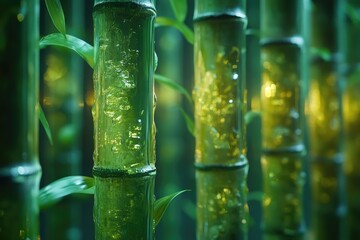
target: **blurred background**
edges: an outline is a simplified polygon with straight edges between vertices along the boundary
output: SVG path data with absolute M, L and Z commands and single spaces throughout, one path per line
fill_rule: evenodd
M 304 125 L 310 134 L 305 134 L 305 144 L 308 149 L 310 139 L 314 139 L 312 156 L 304 158 L 303 167 L 306 172 L 304 194 L 304 215 L 305 225 L 310 229 L 313 222 L 337 218 L 342 219 L 346 210 L 344 206 L 346 195 L 353 209 L 353 226 L 359 221 L 359 188 L 355 183 L 360 181 L 358 172 L 360 167 L 356 161 L 346 159 L 358 159 L 359 139 L 360 95 L 359 72 L 360 52 L 359 48 L 360 20 L 359 3 L 352 1 L 333 0 L 318 6 L 320 1 L 313 0 L 310 4 L 313 10 L 314 25 L 311 31 L 305 28 L 305 33 L 314 36 L 312 41 L 306 40 L 306 54 L 313 54 L 309 47 L 310 41 L 316 47 L 314 57 L 306 63 L 314 67 L 305 71 L 308 81 L 304 82 L 304 98 L 310 96 L 305 107 L 305 116 L 312 121 L 322 120 L 311 126 Z M 64 49 L 51 47 L 41 51 L 41 95 L 40 100 L 50 125 L 53 136 L 54 144 L 50 144 L 44 131 L 40 127 L 40 158 L 43 171 L 41 187 L 59 178 L 70 175 L 79 175 L 92 176 L 93 126 L 91 107 L 94 101 L 93 92 L 92 69 L 74 53 Z M 192 117 L 193 108 L 184 97 L 177 92 L 163 85 L 155 84 L 157 100 L 155 117 L 156 129 L 156 199 L 184 189 L 192 190 L 177 197 L 171 204 L 160 223 L 156 228 L 156 239 L 195 239 L 195 199 L 194 138 L 187 129 L 181 108 Z M 58 232 L 66 232 L 67 239 L 93 239 L 94 230 L 92 214 L 93 202 L 92 197 L 69 197 L 55 207 L 45 210 L 41 215 L 41 239 L 64 239 Z M 155 30 L 155 49 L 159 60 L 156 73 L 170 78 L 186 88 L 191 93 L 193 86 L 193 47 L 175 28 L 159 27 Z M 249 161 L 248 187 L 249 191 L 248 203 L 250 215 L 249 220 L 249 240 L 262 240 L 262 174 L 260 161 L 261 153 L 261 118 L 259 114 L 253 114 L 247 128 L 247 157 Z M 248 24 L 246 33 L 247 41 L 246 79 L 247 85 L 247 107 L 249 111 L 260 112 L 261 69 L 260 64 L 260 0 L 252 0 L 247 3 Z M 61 0 L 65 14 L 68 32 L 93 45 L 93 25 L 92 12 L 93 2 L 88 0 Z M 316 155 L 316 147 L 321 145 L 326 139 L 332 139 L 337 145 L 329 148 L 337 151 L 329 169 L 319 170 L 311 164 L 327 157 Z M 45 3 L 41 0 L 41 36 L 56 32 L 46 10 Z M 157 16 L 174 17 L 169 1 L 157 0 Z M 311 184 L 325 196 L 335 196 L 339 200 L 333 206 L 332 200 L 317 203 L 316 196 L 311 196 Z M 321 43 L 334 38 L 338 40 L 340 47 L 331 52 L 323 49 Z M 343 156 L 343 138 L 345 142 L 345 160 L 349 162 L 345 168 L 350 183 L 346 189 L 343 184 L 345 177 L 342 166 Z M 192 30 L 193 8 L 193 1 L 188 0 L 188 12 L 185 22 Z M 333 138 L 329 137 L 332 122 L 345 127 Z M 315 183 L 310 178 L 310 170 L 313 166 L 313 172 L 318 174 Z M 320 213 L 319 219 L 311 214 L 314 209 Z M 343 91 L 344 106 L 341 97 L 334 89 Z M 328 227 L 327 223 L 317 227 L 324 230 Z M 334 108 L 339 110 L 332 115 L 328 112 Z M 335 120 L 341 118 L 341 110 L 344 110 L 344 120 Z M 333 75 L 326 76 L 326 71 L 334 71 Z M 305 17 L 305 25 L 309 24 L 309 19 Z M 324 135 L 318 134 L 322 126 Z M 323 29 L 322 34 L 315 34 Z M 328 215 L 328 210 L 335 213 Z M 311 37 L 305 34 L 306 39 Z M 334 35 L 326 35 L 330 32 Z

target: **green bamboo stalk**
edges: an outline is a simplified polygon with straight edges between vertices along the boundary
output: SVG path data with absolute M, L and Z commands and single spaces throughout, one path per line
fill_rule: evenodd
M 42 103 L 44 111 L 51 126 L 53 139 L 53 146 L 46 139 L 40 155 L 44 172 L 42 182 L 46 185 L 60 178 L 71 175 L 79 175 L 81 171 L 81 161 L 82 155 L 81 151 L 82 119 L 83 102 L 82 91 L 84 65 L 83 60 L 73 53 L 62 48 L 48 48 L 44 50 L 45 60 L 43 76 L 44 82 L 44 90 Z M 73 239 L 71 240 L 81 239 L 81 216 L 79 203 L 71 199 L 65 199 L 55 207 L 46 210 L 43 218 L 41 224 L 43 230 L 42 237 L 45 239 Z M 68 25 L 67 32 L 80 37 L 84 21 L 84 1 L 76 1 L 61 1 L 65 11 L 70 13 L 67 22 Z M 50 19 L 44 24 L 46 32 L 53 32 L 55 31 L 52 23 Z M 44 11 L 46 16 L 48 16 L 47 11 Z
M 360 16 L 358 13 L 360 10 L 360 1 L 347 0 L 347 12 L 346 35 L 346 62 L 348 71 L 346 77 L 346 87 L 343 95 L 343 99 L 344 149 L 344 168 L 346 180 L 346 191 L 347 207 L 348 211 L 347 216 L 347 227 L 348 239 L 360 239 L 360 231 L 358 227 L 360 224 L 360 189 L 358 185 L 360 181 L 360 163 L 359 159 L 360 153 L 360 129 L 359 125 L 360 117 L 360 52 L 359 44 L 360 38 Z
M 343 12 L 343 4 L 341 0 L 333 0 L 331 1 L 312 1 L 311 9 L 312 13 L 311 32 L 311 47 L 313 51 L 312 61 L 310 69 L 310 77 L 311 81 L 309 89 L 308 105 L 309 143 L 309 151 L 311 163 L 310 169 L 311 173 L 312 205 L 312 230 L 314 239 L 344 239 L 344 227 L 345 206 L 344 195 L 344 177 L 342 169 L 343 160 L 342 149 L 341 92 L 340 82 L 342 78 L 339 67 L 342 61 L 341 43 L 342 29 L 341 21 Z
M 37 199 L 41 170 L 38 160 L 38 114 L 37 110 L 38 96 L 38 61 L 39 17 L 38 12 L 39 4 L 38 0 L 16 1 L 10 0 L 0 2 L 0 123 L 2 127 L 0 142 L 1 149 L 0 154 L 0 239 L 38 239 L 38 203 Z
M 263 215 L 264 239 L 303 239 L 305 230 L 302 199 L 303 195 L 304 174 L 303 165 L 304 146 L 303 131 L 303 108 L 302 87 L 304 79 L 303 50 L 303 25 L 305 1 L 301 0 L 294 1 L 280 0 L 262 0 L 261 5 L 261 21 L 260 25 L 262 46 L 261 51 L 262 78 L 261 97 L 262 133 L 262 142 L 263 152 L 261 160 L 263 175 L 263 190 L 264 194 L 263 205 Z
M 153 214 L 155 169 L 154 148 L 154 135 L 153 112 L 154 108 L 153 95 L 154 26 L 155 10 L 152 0 L 133 1 L 117 0 L 97 0 L 94 5 L 95 49 L 94 83 L 95 97 L 95 103 L 93 107 L 94 129 L 95 133 L 94 138 L 95 142 L 93 174 L 95 178 L 95 200 L 94 207 L 95 239 L 153 239 L 154 233 Z
M 235 1 L 195 1 L 194 27 L 195 81 L 194 91 L 195 111 L 195 127 L 196 149 L 195 156 L 197 195 L 197 239 L 247 239 L 247 230 L 246 181 L 248 166 L 246 157 L 244 113 L 245 109 L 244 89 L 245 81 L 244 69 L 245 57 L 244 53 L 246 16 L 244 12 L 245 8 L 245 1 L 233 0 Z
M 260 0 L 253 0 L 246 3 L 248 22 L 246 33 L 246 77 L 247 103 L 248 115 L 255 112 L 260 112 L 261 73 L 260 58 Z M 248 185 L 249 189 L 249 198 L 253 194 L 258 193 L 262 191 L 261 155 L 261 119 L 259 114 L 255 114 L 251 121 L 247 123 L 246 133 L 247 151 L 247 158 L 249 161 Z M 248 204 L 249 205 L 250 221 L 253 223 L 249 225 L 249 239 L 260 239 L 261 233 L 261 217 L 262 205 L 260 200 L 249 199 Z

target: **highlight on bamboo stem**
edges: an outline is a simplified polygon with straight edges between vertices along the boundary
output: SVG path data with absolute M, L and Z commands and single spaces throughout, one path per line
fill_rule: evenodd
M 154 101 L 153 89 L 154 29 L 155 8 L 152 1 L 103 1 L 99 0 L 94 3 L 95 54 L 94 77 L 95 102 L 93 108 L 95 143 L 93 172 L 95 179 L 95 200 L 94 207 L 95 239 L 121 238 L 128 239 L 152 239 L 154 234 L 153 214 L 154 194 L 155 161 L 154 154 L 154 125 L 153 121 Z
M 356 239 L 360 238 L 360 231 L 358 227 L 360 223 L 360 189 L 358 185 L 360 181 L 360 163 L 359 159 L 360 151 L 360 129 L 359 125 L 360 119 L 360 53 L 359 45 L 360 37 L 360 16 L 358 13 L 360 10 L 360 2 L 352 0 L 348 0 L 346 7 L 346 48 L 345 55 L 346 73 L 345 77 L 346 83 L 345 89 L 343 93 L 343 114 L 344 136 L 344 170 L 346 181 L 347 217 L 347 229 L 348 239 Z
M 0 239 L 36 239 L 38 235 L 38 215 L 39 211 L 37 200 L 41 170 L 38 160 L 38 69 L 39 55 L 38 51 L 39 25 L 39 18 L 37 11 L 39 4 L 38 0 L 12 1 L 1 1 L 0 6 L 0 109 L 0 122 L 2 127 L 0 141 L 1 150 L 0 155 Z M 22 7 L 24 3 L 28 6 L 25 12 Z
M 195 105 L 195 135 L 196 141 L 195 158 L 197 193 L 197 239 L 247 239 L 246 175 L 248 169 L 245 155 L 245 125 L 244 121 L 245 101 L 244 87 L 245 83 L 244 70 L 245 25 L 246 21 L 244 1 L 212 2 L 214 1 L 195 1 L 194 31 L 195 84 L 193 94 Z
M 312 234 L 315 239 L 344 239 L 345 201 L 344 197 L 345 193 L 344 176 L 342 168 L 344 159 L 342 151 L 342 144 L 341 95 L 342 78 L 341 68 L 343 59 L 342 44 L 343 31 L 342 30 L 344 14 L 343 0 L 334 0 L 332 1 L 311 1 L 311 23 L 310 46 L 311 50 L 310 77 L 308 100 L 309 155 L 310 159 L 312 206 L 311 218 L 312 224 Z
M 303 60 L 304 56 L 304 49 L 303 26 L 305 1 L 265 0 L 261 2 L 261 22 L 260 26 L 262 79 L 261 96 L 262 140 L 263 153 L 261 159 L 263 178 L 263 189 L 264 193 L 263 204 L 263 217 L 264 239 L 304 239 L 305 229 L 304 214 L 303 191 L 305 176 L 303 164 L 304 156 L 304 133 L 303 123 L 304 119 L 303 110 L 303 85 L 305 80 Z

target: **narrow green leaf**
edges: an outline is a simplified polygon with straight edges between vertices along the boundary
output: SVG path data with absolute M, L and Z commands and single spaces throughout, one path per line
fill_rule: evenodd
M 352 22 L 354 24 L 360 24 L 360 14 L 358 10 L 353 6 L 351 4 L 347 3 L 346 6 L 346 13 L 349 18 Z
M 155 225 L 157 225 L 160 221 L 169 205 L 172 201 L 175 198 L 179 195 L 190 190 L 183 190 L 178 192 L 177 192 L 167 196 L 161 198 L 155 201 L 154 208 L 154 215 Z
M 51 145 L 53 145 L 53 141 L 51 131 L 47 120 L 43 110 L 39 102 L 37 106 L 39 119 L 42 125 L 49 140 Z
M 192 30 L 183 23 L 169 18 L 163 17 L 157 17 L 156 20 L 156 27 L 164 26 L 168 26 L 173 27 L 180 31 L 188 42 L 191 44 L 195 43 L 194 42 L 194 34 Z
M 330 61 L 332 57 L 332 56 L 331 52 L 327 49 L 319 48 L 310 48 L 310 53 L 314 58 L 314 56 L 319 57 L 324 60 L 326 61 Z
M 185 20 L 187 12 L 187 0 L 170 0 L 170 3 L 173 11 L 177 20 L 181 22 L 183 22 Z
M 180 109 L 182 114 L 185 120 L 186 125 L 189 132 L 195 137 L 195 132 L 194 121 L 181 107 Z
M 39 204 L 40 208 L 47 207 L 53 205 L 58 202 L 63 198 L 68 195 L 76 193 L 93 194 L 94 190 L 94 179 L 90 177 L 82 176 L 68 176 L 55 181 L 47 186 L 40 190 L 39 197 Z
M 66 37 L 66 33 L 65 20 L 63 9 L 59 0 L 45 0 L 46 6 L 49 14 L 51 18 L 54 25 L 58 31 Z
M 246 113 L 245 116 L 245 124 L 247 125 L 251 123 L 255 118 L 257 118 L 261 117 L 261 112 L 257 111 L 250 111 Z
M 157 82 L 161 84 L 165 85 L 182 94 L 186 97 L 190 104 L 193 105 L 192 99 L 191 96 L 187 90 L 179 84 L 169 78 L 166 77 L 158 74 L 155 74 L 154 77 Z
M 56 33 L 45 36 L 41 39 L 39 45 L 41 49 L 46 47 L 47 46 L 59 46 L 64 47 L 70 49 L 74 51 L 78 54 L 93 68 L 94 66 L 94 47 L 89 44 L 86 42 L 80 39 L 70 35 L 66 35 L 66 39 L 62 34 Z

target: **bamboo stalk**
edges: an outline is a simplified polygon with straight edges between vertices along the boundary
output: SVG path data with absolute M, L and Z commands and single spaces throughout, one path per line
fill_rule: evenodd
M 245 199 L 248 164 L 246 157 L 244 113 L 245 109 L 244 88 L 245 83 L 244 66 L 245 58 L 244 54 L 246 17 L 244 12 L 245 6 L 244 1 L 195 1 L 194 27 L 195 81 L 194 91 L 195 111 L 195 126 L 196 148 L 195 158 L 197 193 L 197 239 L 247 239 L 247 208 Z
M 310 68 L 310 78 L 311 80 L 309 92 L 309 139 L 311 166 L 312 210 L 312 226 L 313 234 L 315 239 L 343 239 L 344 229 L 345 204 L 344 197 L 344 177 L 342 169 L 343 159 L 341 146 L 342 142 L 341 97 L 341 86 L 340 82 L 342 78 L 339 67 L 342 61 L 341 42 L 342 33 L 341 30 L 341 22 L 343 11 L 342 0 L 334 0 L 332 1 L 312 1 L 311 45 L 312 49 L 316 50 Z M 326 55 L 320 55 L 326 52 Z
M 305 174 L 303 168 L 304 145 L 303 132 L 303 100 L 302 96 L 304 76 L 303 53 L 303 25 L 305 1 L 265 0 L 261 2 L 261 54 L 262 76 L 261 99 L 262 129 L 262 142 L 263 152 L 261 160 L 263 175 L 263 188 L 264 193 L 263 208 L 264 239 L 303 239 L 305 230 L 303 210 L 303 187 Z
M 360 181 L 360 167 L 359 163 L 360 149 L 360 129 L 359 127 L 360 115 L 360 50 L 358 44 L 360 40 L 360 20 L 358 12 L 360 11 L 360 4 L 358 1 L 348 0 L 347 12 L 346 35 L 347 44 L 346 49 L 346 62 L 348 71 L 346 77 L 346 86 L 343 97 L 344 137 L 344 168 L 346 180 L 346 193 L 348 214 L 347 215 L 347 227 L 348 239 L 360 239 L 360 231 L 358 227 L 360 224 L 360 189 L 358 185 Z
M 154 47 L 153 25 L 155 14 L 155 8 L 151 0 L 133 1 L 111 1 L 97 0 L 94 6 L 95 42 L 95 56 L 94 79 L 95 101 L 93 109 L 95 139 L 94 164 L 93 172 L 95 179 L 95 200 L 94 209 L 95 235 L 96 239 L 152 239 L 154 235 L 153 214 L 155 167 L 154 151 L 153 98 L 153 69 Z
M 248 18 L 248 23 L 246 33 L 246 78 L 247 100 L 247 110 L 254 112 L 260 112 L 261 73 L 260 58 L 260 0 L 253 0 L 246 3 L 246 10 Z M 247 124 L 246 132 L 247 152 L 247 157 L 249 161 L 248 185 L 249 189 L 249 196 L 253 193 L 262 191 L 261 155 L 261 120 L 260 115 L 256 114 Z M 261 231 L 262 205 L 260 201 L 251 200 L 253 201 L 248 201 L 250 217 L 252 224 L 249 225 L 249 239 L 260 239 Z
M 70 52 L 63 49 L 53 48 L 44 49 L 45 55 L 43 77 L 44 81 L 42 102 L 44 111 L 51 126 L 53 141 L 53 145 L 45 138 L 40 155 L 44 172 L 42 179 L 42 183 L 46 185 L 60 178 L 71 175 L 80 175 L 81 169 L 82 152 L 81 151 L 83 97 L 82 92 L 84 63 L 82 59 Z M 42 234 L 42 238 L 47 239 L 61 240 L 68 239 L 74 240 L 81 239 L 82 233 L 80 227 L 81 221 L 81 208 L 78 202 L 71 199 L 65 199 L 55 207 L 46 210 L 41 218 Z M 67 32 L 75 36 L 82 36 L 80 28 L 84 26 L 84 1 L 61 1 L 65 11 L 70 13 L 67 19 Z M 50 32 L 55 31 L 50 19 L 45 22 L 45 31 Z M 44 15 L 48 15 L 46 9 Z
M 1 1 L 0 6 L 0 55 L 0 123 L 2 127 L 0 142 L 1 149 L 0 154 L 0 239 L 38 239 L 38 206 L 37 199 L 41 170 L 38 160 L 38 117 L 37 113 L 38 91 L 38 41 L 39 37 L 38 20 L 38 12 L 39 2 L 35 0 L 25 1 Z

